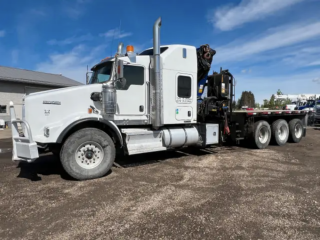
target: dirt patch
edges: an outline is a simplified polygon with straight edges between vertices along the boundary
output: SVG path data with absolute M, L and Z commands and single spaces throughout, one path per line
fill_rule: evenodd
M 2 170 L 0 177 L 0 239 L 320 239 L 320 149 L 316 147 L 320 144 L 319 131 L 309 130 L 308 137 L 298 144 L 288 144 L 283 147 L 272 146 L 265 150 L 252 150 L 235 147 L 209 149 L 205 151 L 193 150 L 140 155 L 118 160 L 125 168 L 113 168 L 111 173 L 104 178 L 82 182 L 74 181 L 67 177 L 58 161 L 50 155 L 44 156 L 33 164 L 22 164 L 18 166 L 10 160 L 11 155 L 5 154 L 0 155 L 0 166 Z

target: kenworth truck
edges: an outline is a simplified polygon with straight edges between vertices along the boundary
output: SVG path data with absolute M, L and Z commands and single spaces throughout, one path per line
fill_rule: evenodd
M 128 45 L 124 54 L 123 44 L 119 43 L 117 54 L 113 57 L 105 59 L 91 68 L 92 74 L 86 85 L 34 93 L 26 96 L 22 119 L 15 119 L 14 103 L 10 103 L 10 110 L 12 126 L 13 152 L 13 161 L 23 161 L 32 162 L 39 157 L 39 148 L 46 147 L 59 158 L 65 171 L 75 179 L 84 180 L 102 177 L 108 172 L 114 163 L 117 152 L 121 151 L 125 154 L 130 155 L 178 149 L 190 146 L 202 148 L 227 142 L 239 143 L 244 141 L 259 149 L 267 148 L 271 140 L 280 145 L 284 145 L 288 140 L 297 143 L 306 135 L 305 111 L 256 111 L 252 110 L 234 111 L 231 106 L 232 97 L 234 96 L 233 85 L 234 78 L 228 70 L 222 70 L 208 74 L 215 51 L 208 45 L 203 45 L 199 48 L 185 45 L 172 45 L 160 46 L 160 37 L 161 17 L 153 25 L 153 47 L 136 54 L 132 45 Z M 206 87 L 207 93 L 205 97 L 198 96 Z

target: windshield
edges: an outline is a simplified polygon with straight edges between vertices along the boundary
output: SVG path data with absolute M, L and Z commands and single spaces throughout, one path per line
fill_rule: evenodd
M 315 101 L 313 100 L 308 100 L 307 103 L 308 106 L 311 106 L 315 104 Z
M 89 84 L 102 83 L 103 83 L 110 80 L 110 78 L 112 71 L 113 62 L 108 62 L 100 66 L 96 66 L 98 67 L 93 71 L 93 73 L 89 82 Z

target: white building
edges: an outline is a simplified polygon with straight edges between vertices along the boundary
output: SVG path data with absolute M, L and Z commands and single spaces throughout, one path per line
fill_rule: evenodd
M 66 87 L 72 86 L 83 85 L 83 84 L 79 82 L 63 76 L 59 74 L 51 74 L 8 67 L 0 66 L 0 118 L 7 122 L 10 118 L 9 113 L 9 102 L 12 101 L 14 102 L 16 111 L 17 118 L 21 118 L 22 110 L 22 102 L 23 96 L 32 93 L 47 90 Z

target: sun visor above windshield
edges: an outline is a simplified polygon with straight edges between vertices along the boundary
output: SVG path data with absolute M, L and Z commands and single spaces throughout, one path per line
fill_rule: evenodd
M 113 61 L 114 61 L 115 58 L 113 57 L 107 57 L 103 59 L 102 58 L 101 62 L 95 65 L 91 68 L 91 71 L 93 71 L 99 66 L 103 65 L 108 62 Z

